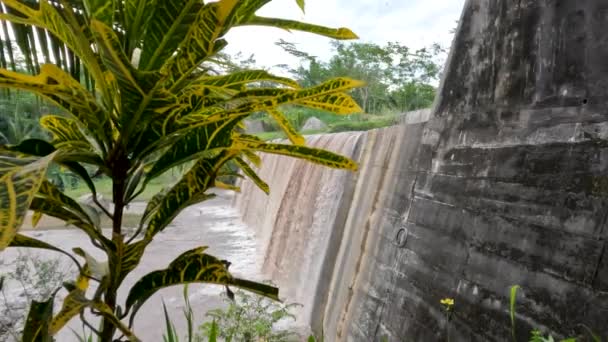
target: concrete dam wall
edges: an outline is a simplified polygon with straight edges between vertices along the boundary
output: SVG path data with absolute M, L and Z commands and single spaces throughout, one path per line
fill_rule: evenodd
M 549 330 L 557 338 L 583 334 L 587 328 L 608 339 L 608 226 L 608 2 L 601 0 L 467 0 L 435 105 L 427 122 L 424 115 L 394 127 L 361 133 L 345 133 L 308 138 L 310 144 L 357 158 L 361 166 L 356 174 L 320 168 L 300 161 L 265 155 L 260 174 L 271 186 L 271 196 L 266 196 L 246 181 L 236 201 L 247 223 L 255 228 L 264 249 L 264 270 L 278 283 L 287 299 L 305 304 L 302 316 L 315 332 L 323 332 L 327 341 L 379 341 L 386 335 L 390 341 L 445 341 L 448 323 L 439 299 L 451 297 L 456 301 L 449 325 L 450 341 L 511 341 L 511 320 L 509 312 L 509 288 L 516 284 L 522 287 L 516 302 L 516 340 L 527 341 L 532 328 Z

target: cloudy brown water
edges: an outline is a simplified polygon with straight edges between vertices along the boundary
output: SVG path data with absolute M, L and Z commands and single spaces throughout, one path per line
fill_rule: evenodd
M 165 231 L 159 234 L 149 246 L 138 268 L 127 277 L 119 293 L 119 303 L 124 303 L 129 288 L 141 277 L 149 272 L 164 268 L 177 256 L 187 250 L 200 246 L 209 246 L 207 253 L 231 262 L 230 270 L 236 276 L 258 281 L 265 280 L 259 270 L 256 239 L 252 231 L 245 226 L 240 219 L 238 213 L 231 205 L 231 194 L 224 192 L 217 192 L 219 197 L 184 210 Z M 186 325 L 183 319 L 183 286 L 175 286 L 158 291 L 141 309 L 135 321 L 135 334 L 144 341 L 161 341 L 164 330 L 164 319 L 161 302 L 165 302 L 181 338 L 185 335 Z M 27 234 L 68 250 L 78 246 L 86 246 L 86 250 L 97 257 L 103 257 L 95 248 L 90 245 L 85 234 L 76 229 L 55 229 L 47 231 L 29 231 Z M 221 295 L 224 289 L 217 285 L 191 284 L 190 289 L 190 300 L 194 310 L 196 321 L 201 323 L 207 310 L 223 306 Z M 57 335 L 57 341 L 77 341 L 70 327 L 78 332 L 82 331 L 79 318 L 75 318 Z M 2 254 L 5 263 L 18 255 L 18 249 L 7 249 Z M 59 254 L 43 251 L 34 251 L 39 254 L 56 256 Z M 137 210 L 137 205 L 130 209 Z M 89 295 L 93 293 L 91 288 Z

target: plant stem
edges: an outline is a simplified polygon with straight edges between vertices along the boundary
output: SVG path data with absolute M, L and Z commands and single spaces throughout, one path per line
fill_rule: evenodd
M 117 292 L 119 285 L 117 282 L 119 275 L 114 271 L 122 269 L 116 266 L 122 263 L 123 246 L 122 223 L 124 208 L 126 204 L 124 199 L 125 195 L 127 174 L 129 166 L 127 158 L 122 153 L 118 152 L 116 156 L 116 162 L 112 168 L 113 192 L 114 212 L 112 216 L 113 221 L 112 230 L 112 240 L 117 250 L 111 256 L 108 250 L 108 259 L 110 267 L 110 271 L 108 275 L 108 283 L 104 298 L 105 302 L 114 313 L 116 312 L 116 302 Z M 102 329 L 100 339 L 101 342 L 111 342 L 113 338 L 116 328 L 112 322 L 105 318 L 102 319 Z

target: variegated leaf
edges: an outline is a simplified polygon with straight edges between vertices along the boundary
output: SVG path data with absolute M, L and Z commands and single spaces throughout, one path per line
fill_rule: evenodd
M 83 0 L 83 3 L 88 16 L 91 19 L 95 19 L 104 23 L 107 25 L 112 25 L 113 21 L 117 3 L 115 0 Z
M 55 156 L 55 153 L 43 158 L 20 158 L 17 155 L 4 152 L 0 157 L 0 252 L 9 245 L 16 235 L 22 224 L 30 205 L 44 178 L 49 164 Z
M 53 64 L 44 64 L 41 68 L 40 72 L 37 76 L 32 76 L 0 69 L 0 87 L 19 89 L 35 92 L 35 93 L 48 99 L 64 109 L 80 122 L 81 126 L 86 129 L 88 134 L 96 139 L 99 144 L 103 145 L 109 142 L 110 136 L 106 134 L 111 132 L 111 124 L 108 117 L 98 104 L 92 94 L 87 91 L 82 85 L 68 74 Z
M 40 120 L 41 126 L 51 132 L 53 136 L 53 145 L 57 148 L 68 148 L 71 150 L 80 150 L 91 151 L 93 148 L 82 132 L 77 122 L 69 118 L 55 115 L 45 115 Z
M 260 178 L 257 174 L 245 161 L 240 158 L 236 158 L 235 161 L 244 174 L 251 179 L 258 188 L 267 194 L 270 194 L 270 189 L 269 185 Z
M 77 19 L 72 11 L 64 9 L 60 12 L 50 1 L 43 1 L 35 2 L 35 8 L 27 5 L 22 1 L 16 0 L 6 0 L 2 1 L 5 6 L 17 12 L 20 15 L 0 13 L 0 20 L 6 20 L 10 22 L 36 26 L 47 30 L 52 34 L 53 40 L 57 43 L 65 44 L 78 58 L 85 65 L 87 70 L 94 79 L 101 86 L 97 88 L 102 92 L 104 99 L 110 98 L 106 92 L 104 73 L 97 57 L 91 47 L 91 43 L 89 38 L 79 24 Z M 98 115 L 98 122 L 105 122 L 108 117 Z M 53 53 L 57 56 L 58 49 Z
M 147 70 L 154 70 L 159 69 L 162 65 L 176 50 L 179 44 L 184 40 L 189 29 L 196 19 L 198 13 L 202 6 L 201 0 L 165 0 L 163 1 L 157 1 L 152 13 L 150 22 L 144 38 L 143 49 L 140 59 L 140 69 Z
M 242 153 L 253 165 L 259 168 L 260 166 L 261 168 L 261 159 L 255 152 L 248 150 L 243 150 Z
M 349 158 L 325 150 L 303 146 L 290 145 L 286 144 L 268 143 L 242 138 L 236 138 L 233 147 L 239 149 L 249 149 L 267 153 L 284 155 L 305 160 L 328 167 L 356 171 L 358 168 L 357 164 Z
M 239 193 L 241 192 L 241 188 L 237 186 L 225 183 L 218 180 L 215 180 L 214 187 L 225 190 L 232 191 Z
M 345 115 L 357 113 L 362 113 L 363 109 L 358 105 L 350 95 L 343 93 L 335 93 L 301 101 L 295 103 L 308 107 L 322 110 L 334 113 L 334 114 Z
M 135 69 L 123 51 L 120 40 L 112 29 L 100 21 L 92 20 L 90 26 L 100 50 L 101 59 L 116 80 L 118 85 L 118 93 L 114 96 L 120 99 L 121 109 L 120 119 L 124 136 L 131 137 L 134 133 L 134 129 L 136 125 L 146 126 L 145 124 L 151 117 L 152 113 L 145 110 L 156 97 L 161 98 L 166 95 L 155 91 L 159 84 L 161 77 L 160 73 L 156 72 L 143 72 Z
M 53 314 L 54 294 L 45 301 L 40 302 L 33 300 L 30 306 L 28 315 L 25 324 L 21 341 L 26 342 L 52 342 L 53 338 L 49 333 L 49 325 L 52 319 Z
M 99 242 L 106 248 L 111 248 L 112 242 L 102 234 L 98 225 L 99 221 L 95 210 L 87 210 L 83 208 L 84 204 L 80 204 L 64 194 L 52 184 L 46 181 L 40 186 L 40 190 L 36 195 L 31 202 L 30 209 L 62 220 L 81 229 L 91 238 Z
M 124 2 L 124 10 L 125 20 L 124 24 L 127 35 L 126 44 L 126 52 L 128 56 L 131 56 L 132 51 L 139 45 L 139 42 L 146 33 L 147 32 L 148 24 L 153 18 L 150 14 L 151 9 L 155 8 L 159 2 L 163 2 L 166 0 L 130 0 Z M 164 13 L 159 15 L 161 16 L 165 15 Z
M 61 310 L 53 318 L 49 326 L 49 334 L 54 335 L 58 333 L 72 318 L 79 314 L 85 309 L 90 307 L 100 312 L 105 318 L 109 320 L 131 341 L 140 341 L 114 314 L 110 308 L 104 303 L 100 301 L 96 301 L 86 298 L 84 290 L 76 286 L 65 298 Z
M 260 8 L 271 0 L 251 0 L 247 1 L 229 0 L 220 0 L 216 2 L 206 3 L 199 12 L 194 24 L 190 29 L 186 37 L 180 45 L 176 54 L 167 61 L 163 68 L 169 76 L 169 87 L 173 92 L 181 88 L 183 80 L 189 76 L 191 72 L 209 57 L 215 54 L 227 45 L 226 41 L 220 38 L 233 26 L 250 19 L 255 13 Z
M 246 71 L 238 71 L 226 75 L 216 76 L 205 76 L 197 79 L 196 83 L 209 86 L 228 88 L 233 88 L 236 86 L 240 86 L 251 83 L 255 83 L 265 81 L 276 82 L 274 83 L 282 84 L 294 88 L 300 88 L 297 82 L 288 78 L 273 75 L 264 70 L 248 70 Z
M 131 323 L 138 310 L 145 302 L 149 298 L 159 290 L 173 285 L 195 283 L 205 283 L 240 287 L 247 290 L 273 299 L 278 300 L 278 289 L 267 285 L 234 278 L 228 271 L 225 262 L 222 261 L 210 255 L 203 253 L 206 247 L 200 247 L 185 252 L 170 263 L 166 269 L 152 272 L 146 275 L 136 282 L 130 291 L 126 301 L 126 309 L 128 313 L 132 308 L 131 319 Z
M 229 120 L 214 122 L 207 125 L 198 126 L 191 129 L 182 134 L 180 138 L 159 158 L 147 175 L 146 182 L 158 176 L 164 172 L 174 167 L 189 161 L 199 158 L 207 153 L 211 150 L 219 148 L 228 148 L 231 144 L 231 133 L 236 125 L 242 118 L 235 118 Z
M 270 116 L 276 121 L 279 126 L 287 136 L 290 141 L 295 145 L 304 145 L 306 141 L 304 137 L 295 129 L 287 119 L 280 111 L 273 109 L 268 109 L 267 111 Z
M 69 253 L 61 249 L 43 241 L 21 234 L 17 234 L 11 242 L 9 247 L 23 247 L 30 248 L 45 249 L 55 251 L 63 254 L 70 258 L 76 265 L 80 265 L 76 259 Z
M 213 185 L 213 181 L 221 167 L 239 153 L 237 151 L 225 150 L 215 157 L 210 159 L 201 159 L 187 172 L 177 184 L 175 184 L 162 200 L 154 214 L 151 217 L 147 228 L 145 237 L 150 240 L 159 232 L 163 230 L 171 221 L 176 216 L 186 207 L 204 200 L 208 199 L 213 196 L 204 193 Z
M 291 20 L 274 18 L 270 18 L 255 16 L 248 21 L 240 24 L 243 25 L 253 25 L 268 26 L 286 29 L 287 30 L 295 30 L 307 32 L 341 40 L 359 39 L 357 35 L 347 28 L 337 28 L 337 29 Z

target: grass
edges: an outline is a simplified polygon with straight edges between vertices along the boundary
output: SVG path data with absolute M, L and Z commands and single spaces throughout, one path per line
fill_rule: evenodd
M 285 111 L 285 115 L 291 124 L 297 128 L 302 126 L 306 120 L 313 116 L 322 121 L 327 125 L 326 129 L 310 131 L 301 131 L 303 135 L 357 131 L 367 131 L 373 129 L 386 127 L 394 125 L 398 122 L 398 117 L 397 113 L 391 113 L 387 112 L 380 115 L 363 114 L 345 115 L 336 115 L 319 111 L 304 110 L 291 108 L 291 110 Z M 285 135 L 271 118 L 259 117 L 251 120 L 258 120 L 263 122 L 265 128 L 273 131 L 268 132 L 256 133 L 255 135 L 261 139 L 267 141 L 277 139 L 286 139 Z

